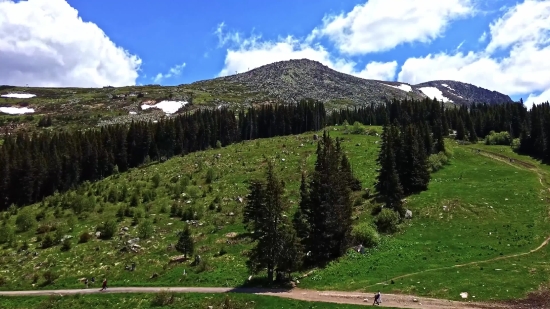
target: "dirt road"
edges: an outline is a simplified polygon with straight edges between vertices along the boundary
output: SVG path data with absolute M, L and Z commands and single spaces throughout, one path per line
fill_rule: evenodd
M 307 301 L 363 305 L 367 305 L 372 306 L 373 300 L 373 294 L 368 294 L 357 292 L 321 291 L 298 289 L 284 290 L 252 288 L 182 287 L 171 287 L 167 288 L 155 287 L 116 287 L 114 288 L 108 288 L 107 291 L 101 292 L 97 288 L 83 289 L 51 290 L 17 291 L 0 291 L 0 296 L 23 296 L 56 295 L 92 294 L 109 293 L 156 293 L 163 290 L 179 293 L 244 293 L 279 297 Z M 453 308 L 462 309 L 497 308 L 506 308 L 496 304 L 460 302 L 406 295 L 388 294 L 382 294 L 382 307 L 409 308 L 444 309 L 449 309 Z

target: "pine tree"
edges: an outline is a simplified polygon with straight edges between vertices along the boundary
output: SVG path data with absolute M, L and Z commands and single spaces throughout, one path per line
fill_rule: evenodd
M 309 183 L 309 196 L 306 201 L 310 204 L 304 206 L 308 211 L 304 213 L 309 231 L 306 243 L 306 250 L 311 252 L 310 261 L 314 263 L 322 263 L 340 256 L 346 252 L 351 230 L 351 217 L 352 211 L 351 196 L 351 190 L 349 186 L 349 175 L 343 172 L 342 161 L 342 152 L 339 141 L 334 142 L 325 130 L 322 139 L 318 142 L 317 155 L 317 160 L 315 164 L 315 169 Z
M 378 159 L 380 166 L 379 172 L 375 186 L 378 192 L 384 197 L 385 201 L 386 207 L 395 210 L 404 216 L 404 209 L 402 203 L 403 194 L 403 189 L 401 185 L 397 168 L 395 151 L 396 141 L 399 137 L 398 129 L 394 125 L 384 126 L 382 137 L 382 144 Z
M 188 226 L 186 226 L 184 230 L 180 231 L 178 234 L 179 239 L 175 247 L 176 250 L 181 253 L 188 257 L 192 255 L 194 251 L 194 243 Z
M 306 173 L 304 171 L 302 174 L 300 189 L 300 201 L 298 209 L 295 213 L 293 219 L 293 224 L 296 231 L 298 237 L 301 239 L 303 244 L 308 243 L 308 237 L 310 233 L 310 227 L 308 221 L 307 221 L 310 216 L 310 210 L 309 189 L 307 181 Z
M 255 182 L 251 185 L 251 191 L 248 196 L 245 214 L 243 221 L 246 224 L 247 230 L 251 232 L 252 238 L 256 243 L 249 256 L 248 266 L 255 273 L 262 269 L 267 268 L 268 280 L 270 283 L 273 279 L 274 271 L 279 268 L 284 268 L 286 272 L 294 270 L 292 264 L 289 260 L 296 256 L 294 253 L 301 250 L 293 246 L 298 246 L 297 238 L 290 223 L 287 219 L 284 213 L 288 208 L 289 203 L 284 195 L 284 186 L 282 182 L 275 174 L 273 164 L 269 162 L 265 183 Z
M 402 134 L 404 144 L 402 154 L 402 161 L 403 163 L 399 172 L 400 177 L 400 181 L 403 187 L 404 194 L 416 193 L 427 189 L 430 178 L 427 161 L 427 158 L 424 151 L 420 146 L 421 140 L 414 125 L 409 125 Z

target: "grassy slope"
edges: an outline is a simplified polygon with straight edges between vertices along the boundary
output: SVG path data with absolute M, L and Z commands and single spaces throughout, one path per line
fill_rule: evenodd
M 128 186 L 131 195 L 134 188 L 141 187 L 142 191 L 155 190 L 157 196 L 148 215 L 157 220 L 154 239 L 139 242 L 144 249 L 140 254 L 118 253 L 119 241 L 95 240 L 85 244 L 75 244 L 70 252 L 61 252 L 59 246 L 44 250 L 34 248 L 40 244 L 31 241 L 31 251 L 39 251 L 39 257 L 27 256 L 8 248 L 2 250 L 0 264 L 5 265 L 0 274 L 9 280 L 3 289 L 30 289 L 33 273 L 42 273 L 48 266 L 62 275 L 56 283 L 48 288 L 81 287 L 75 279 L 86 276 L 109 277 L 111 286 L 171 285 L 186 286 L 235 286 L 243 283 L 248 276 L 243 253 L 251 246 L 245 237 L 227 238 L 227 233 L 244 233 L 240 219 L 243 206 L 234 199 L 247 193 L 247 180 L 263 176 L 263 155 L 277 160 L 278 169 L 287 184 L 287 191 L 295 207 L 297 203 L 300 172 L 304 165 L 313 167 L 315 146 L 309 133 L 298 137 L 287 137 L 250 142 L 173 159 L 165 163 L 135 170 L 92 185 L 88 190 L 98 196 L 106 196 L 111 188 Z M 546 265 L 537 261 L 547 257 L 547 248 L 531 255 L 461 268 L 453 268 L 423 273 L 400 279 L 389 285 L 375 285 L 380 282 L 402 275 L 529 251 L 539 245 L 547 235 L 547 203 L 541 199 L 541 186 L 535 173 L 517 168 L 476 154 L 464 147 L 452 146 L 454 154 L 451 164 L 434 174 L 429 191 L 408 198 L 408 207 L 414 212 L 414 219 L 406 223 L 401 233 L 383 238 L 383 244 L 364 255 L 352 253 L 301 280 L 300 287 L 321 289 L 402 291 L 424 295 L 458 299 L 459 292 L 468 291 L 478 299 L 503 299 L 521 296 L 545 280 L 550 272 Z M 197 251 L 207 262 L 208 267 L 202 272 L 186 263 L 179 265 L 167 265 L 168 257 L 178 253 L 166 249 L 167 245 L 176 241 L 175 232 L 186 224 L 159 211 L 171 205 L 174 185 L 170 180 L 186 174 L 192 176 L 197 185 L 186 187 L 187 196 L 196 194 L 185 207 L 192 207 L 202 215 L 201 226 L 193 227 Z M 349 140 L 343 144 L 358 176 L 366 187 L 371 187 L 375 177 L 376 137 L 345 135 Z M 84 230 L 93 231 L 96 225 L 115 214 L 119 205 L 96 203 L 95 211 L 79 221 L 70 233 L 76 237 Z M 360 221 L 372 221 L 370 212 L 374 205 L 369 201 L 361 201 L 355 209 Z M 212 192 L 201 198 L 208 186 L 203 182 L 209 165 L 222 176 L 212 184 Z M 222 211 L 208 210 L 208 206 L 216 196 L 220 196 Z M 161 185 L 154 190 L 151 178 L 157 172 L 161 177 Z M 137 270 L 133 272 L 124 271 L 124 265 L 137 261 Z M 37 236 L 32 232 L 18 235 L 19 242 Z M 133 238 L 136 233 L 128 218 L 118 226 L 129 226 Z M 216 256 L 222 246 L 228 253 L 222 256 Z M 147 279 L 154 271 L 160 275 L 157 279 Z M 341 131 L 331 131 L 332 136 L 341 136 Z M 219 161 L 214 156 L 221 153 Z M 450 211 L 442 211 L 445 205 Z
M 115 294 L 103 294 L 101 295 L 67 296 L 61 297 L 0 297 L 0 308 L 5 309 L 47 308 L 66 309 L 97 308 L 128 309 L 159 308 L 153 305 L 153 300 L 158 296 L 149 294 L 144 295 L 138 294 L 125 295 Z M 350 309 L 363 308 L 363 306 L 325 303 L 315 303 L 284 299 L 276 297 L 238 294 L 230 294 L 230 300 L 231 308 L 236 309 L 253 309 L 257 308 L 266 309 L 276 308 L 295 309 L 308 309 L 312 308 L 321 309 Z M 213 309 L 219 309 L 224 308 L 225 295 L 216 294 L 176 294 L 174 303 L 170 305 L 162 306 L 164 308 L 207 308 L 211 305 Z

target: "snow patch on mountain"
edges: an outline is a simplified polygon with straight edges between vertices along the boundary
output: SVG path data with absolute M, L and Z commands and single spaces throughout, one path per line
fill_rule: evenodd
M 441 91 L 435 87 L 423 87 L 418 89 L 420 90 L 420 91 L 430 98 L 434 98 L 434 96 L 437 100 L 445 102 L 451 102 L 453 101 L 446 97 L 445 97 Z
M 401 84 L 398 86 L 391 85 L 382 83 L 383 85 L 398 89 L 408 92 L 412 92 L 413 90 L 411 86 L 406 84 Z
M 37 95 L 31 94 L 27 94 L 9 93 L 11 94 L 0 95 L 0 97 L 6 98 L 10 98 L 27 99 L 32 98 L 36 96 Z
M 141 106 L 142 110 L 146 110 L 152 108 L 157 108 L 162 110 L 167 114 L 172 114 L 177 112 L 177 111 L 188 103 L 187 101 L 162 101 L 154 105 L 149 105 L 145 104 Z

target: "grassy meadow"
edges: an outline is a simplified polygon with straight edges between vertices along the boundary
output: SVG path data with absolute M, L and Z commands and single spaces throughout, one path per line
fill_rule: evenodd
M 364 306 L 326 303 L 316 303 L 286 299 L 277 297 L 240 294 L 231 294 L 227 296 L 222 294 L 159 294 L 114 294 L 65 296 L 61 297 L 0 297 L 0 308 L 7 309 L 47 308 L 64 309 L 99 308 L 125 309 L 130 308 L 136 309 L 155 308 L 161 307 L 166 308 L 183 308 L 194 309 L 198 308 L 227 309 L 278 309 L 282 308 L 289 309 L 356 309 Z M 225 306 L 227 297 L 229 306 Z M 169 300 L 172 295 L 174 297 L 172 301 Z
M 30 231 L 17 233 L 15 245 L 1 247 L 0 252 L 0 290 L 79 288 L 83 286 L 77 279 L 92 276 L 99 282 L 106 276 L 111 286 L 237 286 L 250 283 L 245 256 L 251 245 L 241 222 L 244 197 L 250 180 L 263 177 L 267 159 L 275 161 L 276 170 L 285 182 L 287 193 L 293 207 L 298 205 L 301 170 L 314 168 L 316 144 L 310 134 L 252 141 L 174 158 L 160 164 L 152 164 L 90 184 L 84 184 L 75 191 L 49 198 L 28 208 L 41 219 Z M 326 290 L 350 290 L 398 292 L 459 300 L 461 292 L 467 292 L 478 300 L 518 298 L 547 281 L 550 274 L 546 247 L 532 254 L 510 258 L 506 256 L 527 252 L 539 246 L 549 234 L 547 191 L 540 183 L 536 172 L 488 158 L 448 139 L 447 144 L 452 153 L 450 163 L 432 175 L 429 190 L 407 198 L 406 207 L 413 211 L 413 219 L 405 222 L 397 234 L 383 236 L 380 245 L 361 254 L 351 251 L 345 256 L 321 269 L 314 269 L 307 277 L 300 279 L 299 287 Z M 372 189 L 376 175 L 379 136 L 344 134 L 342 127 L 330 127 L 331 137 L 344 137 L 343 146 L 363 187 Z M 192 266 L 192 260 L 171 264 L 169 258 L 180 254 L 169 245 L 177 243 L 176 233 L 188 223 L 191 228 L 195 243 L 195 254 L 200 254 L 203 262 Z M 40 248 L 44 234 L 37 234 L 41 226 L 56 226 L 70 237 L 70 250 L 64 250 L 58 245 L 45 249 Z M 365 199 L 359 191 L 354 197 L 354 222 L 373 222 L 371 211 L 379 205 L 372 199 Z M 132 302 L 131 306 L 124 307 L 148 308 L 150 296 L 143 296 L 143 306 L 130 296 L 109 296 L 100 299 L 89 296 L 69 298 L 65 302 Z M 126 213 L 117 223 L 117 230 L 112 240 L 102 240 L 95 237 L 96 227 L 110 219 L 117 218 L 117 213 Z M 140 247 L 135 252 L 128 250 L 127 241 L 137 237 L 144 220 L 152 221 L 154 229 L 150 237 L 136 242 Z M 182 209 L 189 223 L 171 215 L 171 209 Z M 48 270 L 59 276 L 53 283 L 47 283 L 43 276 Z M 94 235 L 89 241 L 80 244 L 79 239 L 84 231 Z M 16 218 L 15 213 L 6 219 L 6 224 L 14 227 Z M 276 308 L 274 299 L 269 305 L 249 308 Z M 125 270 L 133 262 L 137 265 L 134 271 Z M 482 262 L 458 268 L 453 265 Z M 6 308 L 15 308 L 15 302 L 7 302 Z M 334 308 L 327 305 L 315 305 L 315 308 Z M 542 172 L 547 168 L 534 161 Z M 39 302 L 38 298 L 29 298 L 29 302 Z M 186 297 L 201 299 L 208 295 Z M 245 296 L 234 296 L 246 302 Z M 526 162 L 530 158 L 517 156 Z

